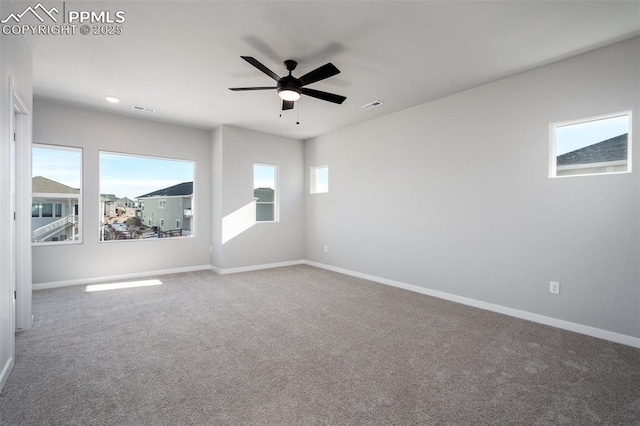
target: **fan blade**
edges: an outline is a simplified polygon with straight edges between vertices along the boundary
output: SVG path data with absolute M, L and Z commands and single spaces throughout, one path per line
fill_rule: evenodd
M 282 110 L 289 110 L 294 108 L 294 101 L 289 101 L 283 100 L 282 106 Z
M 229 88 L 229 90 L 236 91 L 242 91 L 261 90 L 272 90 L 278 88 L 276 87 L 241 87 L 239 88 Z
M 299 78 L 300 81 L 303 86 L 325 79 L 340 73 L 340 71 L 332 63 L 328 63 L 310 72 Z
M 269 76 L 276 81 L 280 80 L 280 77 L 264 65 L 254 58 L 249 56 L 241 56 L 242 60 L 243 59 L 264 73 Z
M 302 88 L 302 94 L 314 97 L 322 100 L 331 102 L 341 104 L 346 100 L 346 97 L 339 95 L 331 93 L 316 90 L 307 88 Z

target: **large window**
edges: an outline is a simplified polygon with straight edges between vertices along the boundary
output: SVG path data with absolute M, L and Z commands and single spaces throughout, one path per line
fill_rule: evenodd
M 273 165 L 254 163 L 254 197 L 256 200 L 256 222 L 274 222 L 278 220 L 277 213 L 277 166 Z
M 631 172 L 631 134 L 630 130 L 631 114 L 627 112 L 576 121 L 551 124 L 551 140 L 550 177 L 618 173 Z
M 82 239 L 80 208 L 81 204 L 82 150 L 78 148 L 39 144 L 32 144 L 32 190 L 31 239 L 34 245 L 79 243 Z
M 312 194 L 323 193 L 328 193 L 329 170 L 328 166 L 318 166 L 316 167 L 311 167 L 311 171 L 310 178 L 311 186 L 310 191 Z
M 100 152 L 100 241 L 153 239 L 164 238 L 190 237 L 194 235 L 194 162 L 188 161 L 106 152 Z

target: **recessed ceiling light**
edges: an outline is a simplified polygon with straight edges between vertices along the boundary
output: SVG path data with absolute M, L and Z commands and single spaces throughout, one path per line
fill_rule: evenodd
M 111 103 L 115 104 L 120 102 L 120 99 L 112 96 L 106 96 L 105 99 L 110 103 Z

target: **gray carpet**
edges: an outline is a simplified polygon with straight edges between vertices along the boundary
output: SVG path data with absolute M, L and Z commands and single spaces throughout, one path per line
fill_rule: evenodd
M 500 424 L 539 425 L 640 424 L 640 350 L 311 267 L 300 266 L 221 276 L 206 271 L 158 277 L 163 285 L 88 293 L 80 286 L 34 292 L 34 329 L 17 335 L 17 363 L 0 397 L 0 423 L 4 425 L 215 425 L 235 424 L 293 425 L 316 424 Z

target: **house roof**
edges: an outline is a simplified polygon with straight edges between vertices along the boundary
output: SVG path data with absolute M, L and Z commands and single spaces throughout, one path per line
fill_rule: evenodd
M 561 155 L 557 157 L 557 166 L 561 166 L 594 163 L 625 160 L 627 159 L 627 148 L 628 132 L 601 142 L 572 151 Z
M 117 198 L 115 194 L 100 194 L 101 200 L 102 201 L 112 202 L 116 202 Z
M 273 189 L 269 188 L 258 188 L 254 189 L 254 197 L 257 198 L 257 201 L 262 202 L 274 202 L 275 191 Z
M 193 194 L 193 182 L 185 182 L 169 187 L 165 188 L 149 193 L 136 197 L 137 199 L 144 198 L 158 197 L 177 196 L 184 196 Z
M 70 194 L 79 194 L 81 189 L 74 188 L 50 179 L 41 176 L 37 176 L 32 178 L 32 193 L 47 193 Z

